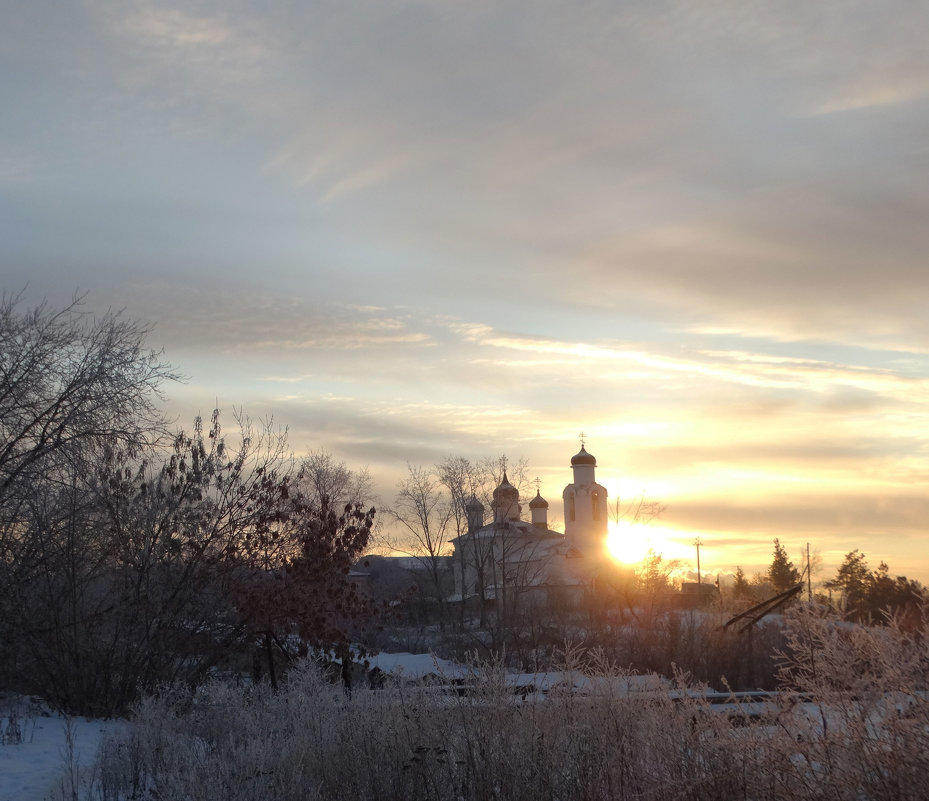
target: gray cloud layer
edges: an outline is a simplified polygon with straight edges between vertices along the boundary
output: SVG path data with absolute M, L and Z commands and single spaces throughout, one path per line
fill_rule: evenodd
M 33 1 L 6 14 L 0 33 L 0 86 L 5 108 L 0 134 L 0 246 L 5 288 L 60 297 L 87 288 L 95 305 L 113 304 L 156 324 L 155 335 L 194 383 L 177 391 L 179 414 L 223 398 L 286 417 L 298 442 L 334 442 L 351 458 L 390 470 L 453 452 L 524 451 L 541 465 L 561 465 L 580 427 L 611 444 L 616 472 L 680 492 L 674 522 L 683 529 L 753 530 L 788 476 L 806 475 L 809 485 L 793 510 L 769 517 L 787 537 L 806 518 L 824 538 L 841 539 L 849 490 L 864 504 L 857 519 L 878 520 L 887 498 L 913 498 L 925 489 L 927 454 L 929 243 L 929 80 L 928 9 L 912 3 L 450 2 L 175 3 Z M 901 542 L 924 543 L 913 513 L 893 528 Z M 747 493 L 756 512 L 726 499 L 727 492 Z

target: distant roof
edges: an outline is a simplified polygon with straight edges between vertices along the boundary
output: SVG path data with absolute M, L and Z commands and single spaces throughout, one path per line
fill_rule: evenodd
M 412 571 L 419 571 L 432 562 L 432 557 L 405 555 L 390 555 L 377 557 L 382 563 Z M 450 554 L 434 557 L 438 565 L 446 565 L 451 564 L 453 558 Z
M 552 529 L 542 529 L 525 520 L 511 520 L 502 522 L 491 522 L 471 533 L 463 535 L 455 539 L 471 538 L 486 539 L 515 537 L 524 538 L 534 541 L 549 539 L 563 541 L 565 535 Z

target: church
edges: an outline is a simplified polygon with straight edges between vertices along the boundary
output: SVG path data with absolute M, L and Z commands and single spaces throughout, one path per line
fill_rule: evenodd
M 593 585 L 609 559 L 607 548 L 608 496 L 606 488 L 596 482 L 596 459 L 582 444 L 580 451 L 571 458 L 572 480 L 563 490 L 565 530 L 563 534 L 548 528 L 548 502 L 537 492 L 528 505 L 530 520 L 523 520 L 518 490 L 509 482 L 505 471 L 501 482 L 493 492 L 492 508 L 488 510 L 473 496 L 467 506 L 468 531 L 454 540 L 455 596 L 460 599 L 475 598 L 508 606 L 518 603 L 521 598 L 548 595 L 557 590 L 576 598 Z

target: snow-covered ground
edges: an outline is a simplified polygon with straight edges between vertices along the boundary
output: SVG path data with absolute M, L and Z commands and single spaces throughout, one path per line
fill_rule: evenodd
M 447 678 L 456 678 L 468 675 L 468 669 L 457 663 L 442 659 L 429 654 L 392 653 L 381 653 L 367 658 L 371 669 L 376 667 L 387 673 L 393 673 L 409 678 L 420 678 L 432 674 L 437 674 Z
M 0 801 L 54 801 L 71 798 L 69 771 L 87 770 L 93 762 L 104 731 L 116 723 L 78 718 L 67 719 L 21 699 L 11 699 L 0 704 Z M 22 742 L 16 742 L 15 731 L 18 727 Z
M 580 693 L 610 692 L 619 694 L 667 691 L 671 689 L 671 682 L 656 675 L 633 675 L 613 677 L 591 677 L 576 671 L 553 671 L 541 673 L 506 673 L 505 684 L 516 689 L 531 687 L 540 692 L 547 692 L 555 687 L 568 687 Z M 382 671 L 408 678 L 416 679 L 431 675 L 450 680 L 467 678 L 473 674 L 470 668 L 454 662 L 437 658 L 430 654 L 384 653 L 367 658 L 371 668 L 377 667 Z

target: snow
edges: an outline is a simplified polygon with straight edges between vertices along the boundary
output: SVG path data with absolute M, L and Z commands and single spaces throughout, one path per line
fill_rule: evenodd
M 8 703 L 0 706 L 0 736 L 6 735 L 13 711 L 22 737 L 22 742 L 0 744 L 0 801 L 44 801 L 70 797 L 68 776 L 69 760 L 68 736 L 69 730 L 73 746 L 73 767 L 77 770 L 85 770 L 90 767 L 99 747 L 102 735 L 106 729 L 113 726 L 113 722 L 89 720 L 82 718 L 67 718 L 45 711 L 11 709 Z
M 504 677 L 505 684 L 515 690 L 531 688 L 535 691 L 546 693 L 557 687 L 565 688 L 584 694 L 627 695 L 670 691 L 673 685 L 670 681 L 656 675 L 630 675 L 593 677 L 573 670 L 527 673 L 515 673 L 507 671 Z M 418 679 L 428 676 L 437 676 L 448 680 L 474 678 L 474 672 L 466 666 L 428 654 L 394 653 L 381 653 L 367 659 L 371 667 L 405 678 Z
M 470 672 L 460 664 L 447 660 L 441 659 L 430 654 L 414 654 L 402 652 L 400 653 L 380 653 L 367 659 L 371 669 L 375 667 L 386 673 L 394 673 L 407 678 L 422 678 L 431 674 L 437 674 L 447 678 L 466 677 Z

